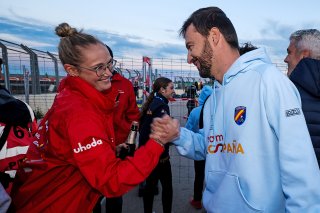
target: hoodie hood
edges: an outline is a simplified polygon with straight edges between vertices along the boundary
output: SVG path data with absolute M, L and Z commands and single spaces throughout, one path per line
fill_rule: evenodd
M 223 81 L 222 85 L 228 84 L 237 74 L 244 72 L 250 71 L 252 69 L 245 69 L 251 65 L 255 66 L 257 65 L 257 61 L 261 61 L 261 63 L 263 63 L 272 64 L 272 63 L 269 57 L 267 56 L 265 48 L 258 48 L 258 49 L 248 52 L 239 57 L 232 65 L 229 69 L 224 75 Z
M 292 82 L 298 86 L 301 87 L 308 92 L 314 96 L 320 98 L 320 60 L 313 59 L 309 58 L 303 58 L 297 65 L 289 77 Z
M 255 70 L 254 69 L 254 67 L 267 64 L 272 64 L 270 59 L 267 55 L 265 49 L 266 48 L 260 48 L 248 52 L 239 57 L 231 66 L 224 75 L 223 78 L 222 84 L 220 84 L 216 79 L 214 83 L 213 95 L 212 104 L 214 112 L 215 115 L 216 111 L 217 105 L 216 96 L 216 89 L 217 89 L 226 85 L 230 82 L 239 74 L 251 71 Z M 225 128 L 226 124 L 224 123 L 226 122 L 224 118 L 225 116 L 224 108 L 223 106 L 222 114 L 223 127 L 222 128 L 223 134 L 226 139 L 227 135 L 227 131 Z M 223 92 L 222 93 L 222 106 L 225 103 L 224 98 L 225 98 Z M 213 125 L 214 121 L 212 120 L 210 126 L 211 124 L 210 128 L 214 128 Z
M 200 94 L 199 98 L 198 102 L 199 100 L 199 106 L 203 105 L 204 102 L 209 95 L 211 95 L 211 94 L 213 90 L 211 87 L 206 85 L 206 86 L 203 87 Z

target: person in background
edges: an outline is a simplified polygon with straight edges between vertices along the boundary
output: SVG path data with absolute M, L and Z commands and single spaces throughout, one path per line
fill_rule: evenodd
M 33 141 L 33 136 L 37 129 L 37 122 L 33 111 L 30 106 L 26 103 L 12 96 L 10 92 L 4 87 L 0 84 L 0 181 L 4 188 L 9 192 L 10 192 L 13 179 L 21 161 L 24 159 L 26 153 L 29 146 Z M 2 60 L 0 57 L 0 78 L 1 76 L 2 64 Z
M 195 81 L 194 84 L 196 91 L 199 91 L 200 90 L 199 85 L 197 81 Z
M 195 160 L 194 163 L 195 178 L 194 181 L 194 192 L 193 197 L 190 201 L 190 203 L 193 207 L 197 209 L 201 209 L 202 207 L 202 203 L 201 205 L 203 186 L 204 178 L 205 160 L 198 160 L 200 161 Z M 199 102 L 199 106 L 193 109 L 190 114 L 186 123 L 185 128 L 190 130 L 194 132 L 199 132 L 199 128 L 203 128 L 203 123 L 201 127 L 199 124 L 199 119 L 203 118 L 201 114 L 201 111 L 205 102 L 212 92 L 213 91 L 211 87 L 209 86 L 204 86 L 202 90 L 201 91 L 198 102 Z
M 156 138 L 162 141 L 172 141 L 177 147 L 180 154 L 195 160 L 206 160 L 205 173 L 206 182 L 202 202 L 208 213 L 217 212 L 229 213 L 234 212 L 320 212 L 320 189 L 319 185 L 320 173 L 305 120 L 302 112 L 299 92 L 290 80 L 274 66 L 262 47 L 240 56 L 238 40 L 236 32 L 231 21 L 219 7 L 207 7 L 195 11 L 184 23 L 180 32 L 185 39 L 186 47 L 188 51 L 187 60 L 198 68 L 200 76 L 204 78 L 215 77 L 213 92 L 204 107 L 204 128 L 195 133 L 185 128 L 179 128 L 179 122 L 167 116 L 160 118 L 155 118 L 152 124 L 152 130 L 154 134 L 149 138 Z
M 139 100 L 139 82 L 136 78 L 134 81 L 134 92 L 137 100 L 138 98 Z
M 113 74 L 111 79 L 112 87 L 118 91 L 120 95 L 118 99 L 119 103 L 115 109 L 114 116 L 114 129 L 116 129 L 115 134 L 115 141 L 116 145 L 126 142 L 127 137 L 130 131 L 130 128 L 133 121 L 139 121 L 140 116 L 140 112 L 138 107 L 136 101 L 133 85 L 129 80 L 122 76 L 114 69 L 112 74 Z M 107 46 L 111 56 L 113 59 L 113 53 L 109 46 Z
M 7 193 L 3 186 L 3 184 L 8 184 L 10 180 L 10 176 L 7 174 L 3 173 L 0 171 L 0 206 L 0 212 L 7 212 L 8 209 L 10 205 L 11 201 L 11 199 Z M 1 77 L 2 70 L 2 66 L 3 62 L 1 58 L 0 59 L 0 75 Z M 2 87 L 0 84 L 0 89 L 2 89 Z M 1 137 L 3 134 L 3 132 L 1 132 Z M 3 147 L 1 147 L 0 152 L 2 148 Z M 3 183 L 4 182 L 6 183 Z
M 288 54 L 284 61 L 288 64 L 288 74 L 289 78 L 295 85 L 300 93 L 302 104 L 302 110 L 306 120 L 307 125 L 318 162 L 320 166 L 320 32 L 315 29 L 307 29 L 305 30 L 299 30 L 291 34 L 289 46 L 287 50 Z
M 58 93 L 51 108 L 41 122 L 33 143 L 29 147 L 23 169 L 21 169 L 16 177 L 11 195 L 13 204 L 11 210 L 15 212 L 91 212 L 100 196 L 111 197 L 119 197 L 142 182 L 153 170 L 158 163 L 160 155 L 164 152 L 164 145 L 158 140 L 150 139 L 146 145 L 135 152 L 134 157 L 128 157 L 123 160 L 116 157 L 116 148 L 113 124 L 114 109 L 116 105 L 117 90 L 111 87 L 112 72 L 115 64 L 105 44 L 93 36 L 71 27 L 66 23 L 61 23 L 55 30 L 60 39 L 59 48 L 59 57 L 68 75 L 60 84 Z
M 289 77 L 291 73 L 296 66 L 302 58 L 311 58 L 315 59 L 320 60 L 320 34 L 319 30 L 315 29 L 305 29 L 303 30 L 298 30 L 291 34 L 289 39 L 290 41 L 289 45 L 287 49 L 287 55 L 284 60 L 284 61 L 288 66 L 288 70 L 287 74 Z
M 202 81 L 200 81 L 198 85 L 200 91 L 201 89 L 202 91 L 202 89 L 204 86 Z
M 142 107 L 140 120 L 139 139 L 139 145 L 140 147 L 148 143 L 151 130 L 151 123 L 154 118 L 163 116 L 165 114 L 170 115 L 168 103 L 168 99 L 172 98 L 174 91 L 174 87 L 173 83 L 169 78 L 161 77 L 156 79 L 153 85 L 152 91 L 145 102 Z M 143 193 L 144 213 L 152 213 L 153 204 L 154 196 L 154 191 L 159 179 L 162 186 L 162 197 L 163 213 L 171 213 L 172 205 L 172 198 L 173 194 L 172 183 L 172 176 L 169 152 L 169 145 L 166 145 L 164 153 L 162 154 L 158 163 L 156 167 L 149 176 L 146 180 Z
M 239 52 L 240 56 L 244 54 L 253 50 L 258 49 L 257 47 L 253 45 L 249 42 L 244 43 L 239 49 Z
M 140 113 L 139 109 L 138 109 L 136 101 L 132 83 L 127 79 L 122 76 L 113 68 L 113 75 L 111 79 L 112 87 L 119 91 L 119 97 L 117 101 L 117 105 L 114 110 L 114 118 L 113 116 L 114 121 L 115 137 L 115 142 L 116 146 L 126 142 L 126 140 L 130 131 L 130 128 L 133 121 L 139 121 Z M 118 213 L 122 213 L 122 209 L 123 201 L 122 196 L 118 197 L 106 198 L 105 209 L 106 207 L 106 212 Z M 101 200 L 100 198 L 93 211 L 96 213 L 101 212 Z M 113 60 L 113 51 L 107 44 L 106 46 Z
M 188 112 L 188 117 L 190 114 L 192 109 L 194 109 L 197 105 L 198 104 L 196 98 L 197 87 L 193 84 L 187 87 L 187 96 L 188 100 L 186 104 Z

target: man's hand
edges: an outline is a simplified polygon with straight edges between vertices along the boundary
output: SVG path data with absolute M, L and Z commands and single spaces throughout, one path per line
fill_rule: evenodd
M 178 120 L 176 119 L 172 119 L 170 116 L 166 115 L 161 118 L 154 118 L 153 122 L 151 125 L 151 133 L 149 137 L 161 142 L 163 144 L 165 144 L 172 141 L 176 138 L 179 137 L 180 131 L 180 125 Z

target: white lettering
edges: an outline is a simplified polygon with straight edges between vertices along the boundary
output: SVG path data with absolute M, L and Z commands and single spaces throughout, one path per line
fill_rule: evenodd
M 103 143 L 101 139 L 97 140 L 94 139 L 96 138 L 92 138 L 92 142 L 85 145 L 86 146 L 81 145 L 80 141 L 78 144 L 78 148 L 73 149 L 74 153 L 79 153 L 87 150 L 93 148 L 91 147 L 96 147 L 98 145 L 104 144 Z
M 38 133 L 36 133 L 35 136 L 37 139 L 40 139 L 40 134 Z

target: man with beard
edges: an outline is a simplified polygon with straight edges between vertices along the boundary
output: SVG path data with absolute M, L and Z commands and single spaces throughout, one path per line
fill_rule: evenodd
M 204 106 L 203 117 L 204 128 L 195 133 L 184 128 L 179 128 L 178 121 L 167 116 L 154 119 L 152 126 L 153 134 L 149 137 L 164 141 L 173 141 L 180 154 L 195 160 L 206 160 L 205 170 L 206 184 L 203 196 L 203 205 L 208 212 L 222 212 L 226 213 L 237 212 L 320 212 L 320 189 L 319 185 L 320 173 L 304 117 L 301 110 L 301 103 L 299 94 L 296 88 L 285 75 L 278 70 L 271 62 L 264 49 L 259 48 L 240 56 L 237 34 L 230 20 L 222 10 L 216 7 L 210 7 L 197 10 L 185 21 L 179 33 L 185 38 L 186 47 L 188 51 L 187 60 L 198 68 L 201 77 L 207 77 L 215 78 L 213 92 Z

